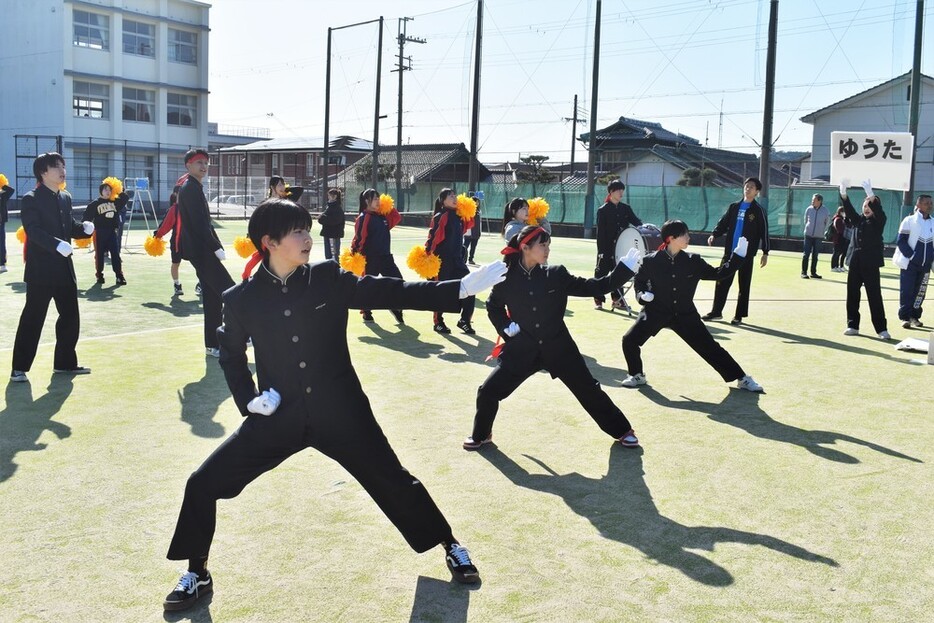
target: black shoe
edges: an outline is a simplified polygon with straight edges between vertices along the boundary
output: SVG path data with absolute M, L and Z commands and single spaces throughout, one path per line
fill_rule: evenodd
M 58 374 L 85 375 L 91 373 L 91 369 L 86 367 L 78 366 L 73 368 L 53 369 L 53 373 Z
M 456 326 L 464 333 L 470 335 L 474 335 L 476 332 L 472 327 L 470 322 L 465 320 L 458 320 Z
M 181 284 L 180 283 L 176 283 L 175 285 L 174 283 L 174 295 L 179 296 L 183 295 L 183 289 Z
M 448 548 L 446 554 L 446 563 L 454 579 L 461 583 L 475 583 L 479 582 L 480 578 L 478 571 L 471 560 L 467 549 L 457 543 L 453 543 Z
M 100 276 L 97 276 L 96 281 L 97 284 L 103 284 L 105 283 L 105 279 L 104 278 L 102 275 L 98 275 Z
M 195 288 L 195 293 L 198 297 L 202 296 L 202 290 L 200 282 L 197 282 Z
M 739 317 L 734 317 L 730 322 L 731 325 L 739 325 L 742 323 L 742 319 Z
M 405 324 L 402 310 L 391 310 L 392 315 L 393 315 L 397 322 L 397 324 L 403 325 Z
M 192 606 L 202 597 L 209 594 L 213 591 L 213 581 L 209 572 L 205 571 L 203 576 L 189 571 L 181 576 L 174 590 L 166 596 L 163 606 L 166 611 L 174 611 L 186 609 Z
M 362 314 L 362 318 L 364 322 L 374 322 L 374 318 L 371 312 L 369 311 L 363 311 Z
M 810 278 L 815 279 L 822 279 L 822 276 L 818 274 L 814 273 L 810 273 Z
M 806 273 L 802 272 L 801 274 L 801 278 L 804 279 L 809 279 L 808 275 Z
M 121 275 L 116 278 L 116 284 L 119 286 L 127 285 L 127 283 L 123 275 Z
M 451 332 L 444 322 L 440 322 L 435 324 L 433 328 L 435 332 L 442 334 L 450 334 Z
M 711 320 L 722 319 L 722 315 L 718 313 L 713 312 L 709 312 L 709 313 L 702 316 L 702 320 L 708 321 Z

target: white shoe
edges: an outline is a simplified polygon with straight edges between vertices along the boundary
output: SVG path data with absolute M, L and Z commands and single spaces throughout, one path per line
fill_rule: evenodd
M 205 352 L 206 355 L 218 358 L 220 357 L 220 352 L 219 348 L 207 348 L 206 347 Z
M 751 376 L 747 375 L 737 381 L 737 388 L 746 390 L 752 392 L 764 392 L 763 386 L 759 385 Z
M 629 375 L 621 382 L 621 386 L 625 387 L 634 388 L 638 386 L 645 385 L 647 382 L 645 375 L 641 373 L 637 373 L 636 375 Z
M 855 328 L 847 328 L 843 333 L 844 335 L 849 336 L 854 336 L 859 334 L 859 330 Z
M 0 265 L 0 273 L 4 273 L 8 272 L 8 270 L 6 266 L 4 265 Z
M 915 327 L 920 328 L 924 326 L 920 319 L 916 318 L 911 318 L 909 321 L 912 327 Z
M 883 332 L 878 333 L 878 337 L 883 340 L 892 340 L 891 336 L 888 331 L 881 331 Z

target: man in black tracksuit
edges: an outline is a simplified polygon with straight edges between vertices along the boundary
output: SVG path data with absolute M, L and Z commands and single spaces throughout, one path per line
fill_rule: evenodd
M 111 263 L 118 285 L 126 285 L 122 267 L 119 244 L 119 227 L 129 199 L 128 195 L 124 191 L 113 197 L 113 187 L 105 182 L 99 186 L 100 197 L 88 205 L 84 213 L 84 220 L 93 222 L 95 226 L 95 262 L 97 283 L 104 284 L 103 268 L 104 258 L 109 252 Z
M 596 212 L 596 224 L 597 262 L 593 277 L 600 278 L 611 273 L 617 265 L 616 250 L 616 241 L 620 233 L 629 226 L 642 226 L 642 222 L 634 213 L 629 205 L 621 201 L 625 185 L 619 180 L 613 180 L 607 186 L 608 195 L 607 200 Z M 600 310 L 606 299 L 604 295 L 594 296 L 595 307 Z M 619 290 L 615 289 L 611 293 L 612 305 L 617 306 L 620 295 Z
M 202 302 L 204 313 L 204 343 L 208 355 L 219 356 L 216 330 L 222 324 L 222 293 L 235 284 L 222 263 L 225 257 L 224 249 L 211 223 L 209 209 L 201 181 L 206 176 L 208 168 L 208 156 L 205 150 L 197 149 L 186 152 L 184 160 L 189 174 L 178 193 L 179 244 L 182 256 L 194 266 L 202 291 Z

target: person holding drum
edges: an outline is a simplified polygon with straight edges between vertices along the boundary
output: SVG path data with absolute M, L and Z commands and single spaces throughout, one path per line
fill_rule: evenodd
M 594 274 L 594 278 L 600 278 L 611 273 L 617 264 L 616 252 L 616 242 L 621 232 L 630 226 L 642 226 L 642 222 L 634 213 L 629 205 L 621 201 L 625 185 L 622 181 L 617 179 L 608 183 L 607 188 L 608 195 L 605 203 L 596 211 L 596 224 L 597 259 Z M 613 308 L 625 308 L 625 303 L 620 301 L 621 295 L 619 290 L 612 290 L 611 295 Z M 606 299 L 605 295 L 594 296 L 594 309 L 602 309 Z
M 725 382 L 737 381 L 737 388 L 761 393 L 764 389 L 741 367 L 725 349 L 716 342 L 702 321 L 693 301 L 694 294 L 700 279 L 711 280 L 722 279 L 731 275 L 743 264 L 748 254 L 748 240 L 743 236 L 739 237 L 728 259 L 718 267 L 711 266 L 699 255 L 684 251 L 691 241 L 687 225 L 682 220 L 669 220 L 661 228 L 663 248 L 646 256 L 634 280 L 638 298 L 644 307 L 636 322 L 623 337 L 622 348 L 627 363 L 628 375 L 621 386 L 633 388 L 647 383 L 641 356 L 641 347 L 652 337 L 666 327 L 672 330 L 721 375 Z
M 730 324 L 739 325 L 748 314 L 748 308 L 752 275 L 756 253 L 761 248 L 763 255 L 760 260 L 760 267 L 764 268 L 767 264 L 770 247 L 766 212 L 755 200 L 762 188 L 761 180 L 751 176 L 745 180 L 743 188 L 743 200 L 730 205 L 713 230 L 708 239 L 708 245 L 712 245 L 715 239 L 726 234 L 727 240 L 723 258 L 725 262 L 730 259 L 731 251 L 736 245 L 740 237 L 745 237 L 749 242 L 749 251 L 735 272 L 739 274 L 739 290 L 736 311 Z M 712 310 L 703 316 L 703 320 L 721 319 L 727 296 L 733 281 L 734 271 L 731 271 L 717 281 Z

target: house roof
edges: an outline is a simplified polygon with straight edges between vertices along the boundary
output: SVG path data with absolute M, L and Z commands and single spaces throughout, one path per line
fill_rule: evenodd
M 800 120 L 806 123 L 813 123 L 819 117 L 836 110 L 849 107 L 861 100 L 880 92 L 894 87 L 901 83 L 908 82 L 912 76 L 910 71 L 875 86 L 850 96 L 811 113 L 800 118 Z M 927 86 L 934 87 L 934 78 L 921 73 L 922 82 Z
M 618 141 L 641 141 L 650 140 L 657 143 L 669 143 L 673 144 L 686 143 L 700 145 L 699 141 L 689 136 L 667 130 L 659 123 L 630 118 L 623 116 L 618 121 L 611 125 L 596 131 L 597 141 L 604 141 L 611 139 Z M 579 140 L 586 143 L 590 143 L 590 132 L 580 134 Z
M 434 175 L 447 174 L 445 170 L 452 166 L 463 167 L 465 175 L 470 161 L 470 153 L 463 143 L 410 144 L 401 146 L 401 165 L 403 173 L 403 186 L 408 187 L 411 182 L 431 179 Z M 336 184 L 343 186 L 349 181 L 355 181 L 357 172 L 360 168 L 368 168 L 372 166 L 372 155 L 368 154 L 336 175 Z M 379 165 L 396 165 L 396 146 L 383 146 L 379 152 Z M 478 178 L 485 179 L 490 175 L 490 171 L 482 163 L 478 163 Z M 451 179 L 445 179 L 441 181 L 462 181 Z
M 323 151 L 323 137 L 312 138 L 306 137 L 284 137 L 256 141 L 242 145 L 238 145 L 221 149 L 220 152 L 281 152 L 294 151 L 298 152 Z M 337 151 L 352 151 L 363 152 L 372 151 L 373 145 L 371 141 L 351 136 L 337 136 L 329 141 L 329 149 Z

